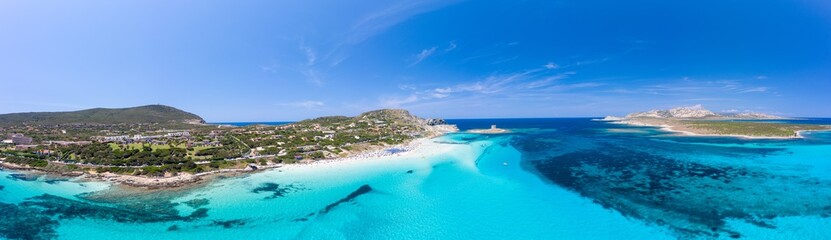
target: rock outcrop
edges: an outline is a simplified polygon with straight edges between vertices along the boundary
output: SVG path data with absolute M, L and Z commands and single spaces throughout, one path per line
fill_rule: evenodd
M 426 124 L 430 126 L 443 125 L 447 124 L 447 122 L 443 119 L 438 118 L 434 119 L 435 118 L 431 118 L 426 120 Z

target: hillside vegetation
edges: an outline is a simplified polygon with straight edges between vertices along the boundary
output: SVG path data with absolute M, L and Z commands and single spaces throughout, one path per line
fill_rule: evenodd
M 763 137 L 790 137 L 797 136 L 797 131 L 816 130 L 829 130 L 828 126 L 802 124 L 787 124 L 779 123 L 757 122 L 744 122 L 722 121 L 690 121 L 685 123 L 689 128 L 697 130 L 696 132 L 707 134 L 736 135 Z
M 204 120 L 199 116 L 192 113 L 186 112 L 173 107 L 161 105 L 148 105 L 138 107 L 109 109 L 107 108 L 97 108 L 77 111 L 65 112 L 36 112 L 22 113 L 0 114 L 0 125 L 47 125 L 70 124 L 123 124 L 146 123 L 204 123 Z

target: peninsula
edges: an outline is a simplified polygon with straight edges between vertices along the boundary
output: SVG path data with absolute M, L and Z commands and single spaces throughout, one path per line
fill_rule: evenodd
M 718 114 L 704 108 L 700 105 L 690 107 L 680 107 L 667 110 L 654 110 L 643 112 L 632 113 L 622 118 L 610 116 L 598 120 L 631 125 L 658 127 L 667 131 L 696 136 L 728 136 L 746 138 L 768 138 L 772 139 L 781 138 L 801 138 L 800 131 L 816 131 L 831 130 L 831 126 L 824 125 L 802 124 L 779 122 L 774 120 L 788 120 L 788 118 L 773 115 L 758 113 Z
M 457 129 L 439 119 L 422 119 L 400 109 L 385 109 L 367 112 L 354 117 L 338 116 L 321 117 L 278 126 L 257 125 L 241 127 L 207 124 L 200 116 L 168 106 L 150 105 L 138 107 L 117 109 L 100 108 L 70 112 L 1 114 L 0 119 L 0 135 L 5 139 L 0 145 L 0 167 L 67 176 L 77 176 L 145 187 L 176 187 L 199 181 L 214 174 L 231 174 L 280 167 L 285 164 L 308 163 L 329 159 L 372 157 L 395 154 L 413 148 L 413 140 L 437 136 Z
M 494 134 L 509 133 L 509 130 L 505 129 L 497 128 L 496 125 L 491 125 L 491 128 L 487 129 L 471 129 L 466 132 L 481 134 Z

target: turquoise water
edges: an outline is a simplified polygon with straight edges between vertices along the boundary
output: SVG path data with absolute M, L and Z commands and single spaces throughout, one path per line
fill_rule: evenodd
M 431 140 L 417 151 L 380 159 L 355 160 L 313 165 L 296 165 L 240 177 L 225 178 L 189 190 L 161 193 L 138 192 L 99 183 L 21 176 L 14 172 L 0 171 L 0 234 L 8 238 L 108 239 L 346 239 L 680 239 L 740 238 L 751 239 L 824 239 L 831 231 L 831 135 L 825 132 L 808 133 L 801 140 L 749 140 L 708 137 L 679 137 L 652 128 L 623 126 L 583 119 L 501 119 L 497 120 L 452 120 L 463 129 L 483 127 L 494 123 L 513 130 L 513 134 L 497 135 L 454 134 Z

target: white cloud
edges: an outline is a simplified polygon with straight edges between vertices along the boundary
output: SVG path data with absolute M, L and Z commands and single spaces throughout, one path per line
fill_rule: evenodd
M 291 107 L 303 108 L 308 109 L 312 109 L 322 107 L 326 104 L 320 101 L 309 100 L 305 100 L 305 101 L 294 102 L 277 104 L 278 106 Z
M 436 10 L 461 1 L 457 0 L 402 0 L 400 1 L 391 2 L 392 4 L 375 8 L 355 19 L 353 23 L 343 32 L 338 34 L 344 37 L 334 40 L 337 42 L 323 49 L 325 49 L 320 56 L 316 56 L 315 63 L 326 62 L 328 66 L 337 66 L 345 60 L 349 58 L 351 54 L 350 48 L 386 31 L 390 28 L 406 21 L 415 16 Z
M 380 100 L 380 104 L 382 107 L 389 108 L 396 108 L 401 106 L 402 105 L 415 102 L 419 100 L 419 99 L 418 95 L 413 94 L 403 98 L 394 98 L 396 97 L 388 98 L 383 98 Z
M 438 47 L 431 47 L 433 48 L 424 49 L 419 53 L 415 55 L 415 61 L 411 64 L 408 66 L 413 66 L 418 64 L 433 54 L 437 48 Z
M 435 92 L 445 94 L 453 92 L 451 91 L 453 90 L 449 87 L 445 87 L 447 88 L 438 88 L 434 89 Z
M 761 92 L 765 92 L 769 90 L 767 87 L 753 87 L 755 88 L 751 88 L 740 91 L 739 93 L 746 93 Z
M 414 16 L 434 10 L 446 5 L 452 4 L 457 1 L 433 1 L 412 0 L 408 1 L 402 1 L 388 7 L 364 16 L 353 25 L 344 43 L 342 44 L 353 45 L 362 42 L 371 37 L 383 32 L 387 29 L 400 23 L 405 21 Z
M 413 91 L 417 89 L 418 88 L 414 85 L 410 84 L 402 84 L 398 85 L 398 87 L 400 90 L 410 91 Z
M 321 78 L 319 72 L 313 69 L 306 69 L 303 73 L 306 77 L 307 81 L 308 81 L 318 86 L 322 86 L 323 84 L 322 78 Z
M 703 94 L 738 94 L 736 93 L 770 92 L 770 87 L 750 86 L 739 80 L 727 80 L 703 81 L 684 77 L 681 81 L 669 82 L 658 84 L 639 86 L 628 89 L 618 89 L 611 92 L 615 93 L 636 94 L 650 94 L 655 95 L 678 96 L 699 97 Z M 662 79 L 647 79 L 651 82 L 658 81 Z
M 317 57 L 315 51 L 310 47 L 304 46 L 306 45 L 301 45 L 301 50 L 303 50 L 305 54 L 307 59 L 307 63 L 306 64 L 307 66 L 311 66 L 314 65 L 317 59 Z
M 271 63 L 273 64 L 265 65 L 261 65 L 260 68 L 262 71 L 271 73 L 275 73 L 279 67 L 279 65 L 275 63 Z
M 550 62 L 546 64 L 543 66 L 547 69 L 555 69 L 559 68 L 559 66 L 553 62 Z
M 449 94 L 437 93 L 439 92 L 435 93 L 434 93 L 430 95 L 430 97 L 439 99 L 441 98 L 445 98 L 450 96 Z
M 444 49 L 445 54 L 446 53 L 451 51 L 457 48 L 457 44 L 453 41 L 451 41 L 450 43 L 449 41 L 448 47 Z
M 560 94 L 569 90 L 601 86 L 602 84 L 591 82 L 553 85 L 559 81 L 577 73 L 571 71 L 552 75 L 542 67 L 533 69 L 503 74 L 493 74 L 480 80 L 460 83 L 454 85 L 422 90 L 412 85 L 398 86 L 403 90 L 411 90 L 409 95 L 394 97 L 379 98 L 379 105 L 386 107 L 398 107 L 404 105 L 414 106 L 416 104 L 431 104 L 439 102 L 456 101 L 471 101 L 478 98 L 496 99 L 501 98 L 509 99 L 524 98 L 538 99 L 547 95 Z

